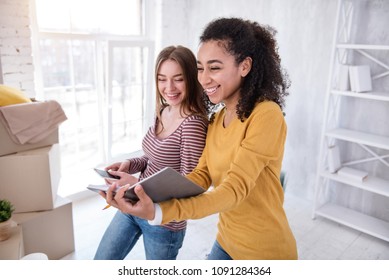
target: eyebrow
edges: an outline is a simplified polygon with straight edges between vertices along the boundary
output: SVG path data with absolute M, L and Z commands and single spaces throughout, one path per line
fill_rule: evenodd
M 172 76 L 175 77 L 183 76 L 183 74 L 181 73 L 177 74 Z M 157 75 L 159 76 L 163 76 L 166 77 L 166 75 L 158 73 Z
M 207 61 L 207 64 L 218 63 L 223 64 L 223 62 L 219 60 L 215 59 Z M 199 64 L 203 64 L 201 62 L 197 60 L 198 65 Z

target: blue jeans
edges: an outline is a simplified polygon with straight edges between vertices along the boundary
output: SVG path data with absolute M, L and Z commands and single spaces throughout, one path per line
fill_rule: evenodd
M 232 260 L 232 259 L 228 253 L 223 249 L 217 241 L 215 241 L 211 250 L 210 254 L 207 256 L 207 260 Z
M 149 224 L 147 220 L 142 219 L 117 211 L 117 212 L 105 232 L 99 245 L 96 253 L 94 259 L 99 260 L 123 260 L 132 249 L 142 234 L 143 236 L 146 259 L 149 260 L 175 260 L 182 245 L 186 230 L 172 231 L 161 226 L 154 226 Z

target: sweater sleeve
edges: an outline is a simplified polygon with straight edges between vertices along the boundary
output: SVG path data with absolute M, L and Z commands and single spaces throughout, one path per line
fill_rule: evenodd
M 274 161 L 279 162 L 283 155 L 283 151 L 286 134 L 286 125 L 282 113 L 277 104 L 271 103 L 275 105 L 257 105 L 260 106 L 246 121 L 246 128 L 244 137 L 232 158 L 229 170 L 225 170 L 223 180 L 212 190 L 196 197 L 181 199 L 175 199 L 160 203 L 163 215 L 162 224 L 172 220 L 197 219 L 219 212 L 226 211 L 238 206 L 248 196 L 250 192 L 256 185 L 257 180 L 263 170 L 270 162 Z M 206 156 L 203 155 L 195 171 L 189 174 L 188 178 L 202 186 L 206 181 L 211 179 L 208 170 Z M 209 151 L 214 147 L 206 146 L 206 153 L 213 156 L 216 156 L 224 151 Z
M 181 139 L 181 143 L 180 158 L 181 156 L 180 172 L 182 175 L 186 175 L 192 171 L 196 166 L 205 146 L 205 142 L 207 130 L 207 125 L 206 121 L 199 117 L 194 116 L 185 123 L 182 129 Z
M 148 163 L 148 157 L 144 155 L 143 156 L 129 159 L 130 163 L 129 174 L 134 174 L 139 172 L 143 172 L 143 171 L 146 167 Z

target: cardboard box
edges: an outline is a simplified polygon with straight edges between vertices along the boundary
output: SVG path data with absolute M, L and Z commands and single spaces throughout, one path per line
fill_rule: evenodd
M 54 210 L 36 212 L 13 214 L 13 220 L 19 224 L 22 228 L 24 244 L 24 251 L 26 255 L 39 252 L 47 255 L 50 260 L 58 260 L 75 251 L 72 208 L 72 202 L 69 200 L 58 196 Z
M 12 231 L 11 236 L 9 239 L 0 242 L 0 260 L 18 260 L 24 256 L 24 252 L 23 239 L 22 230 L 21 226 L 16 226 L 12 228 Z
M 0 120 L 0 156 L 6 155 L 29 150 L 43 147 L 48 146 L 59 143 L 59 138 L 58 129 L 57 129 L 51 133 L 44 139 L 43 140 L 33 144 L 23 144 L 23 145 L 15 143 L 10 137 L 3 123 Z
M 51 146 L 0 157 L 0 197 L 5 198 L 12 202 L 15 208 L 15 213 L 35 211 L 49 210 L 53 209 L 57 194 L 60 178 L 60 165 L 59 144 L 55 144 Z

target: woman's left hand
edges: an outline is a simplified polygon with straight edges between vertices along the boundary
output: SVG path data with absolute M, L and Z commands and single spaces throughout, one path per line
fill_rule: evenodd
M 133 203 L 129 201 L 124 196 L 125 192 L 128 188 L 128 185 L 127 185 L 118 189 L 117 190 L 117 186 L 114 182 L 108 190 L 106 196 L 105 196 L 107 203 L 114 207 L 119 209 L 121 212 L 130 214 L 134 216 L 148 220 L 153 220 L 155 216 L 155 209 L 154 204 L 150 197 L 145 193 L 141 185 L 135 186 L 135 193 L 139 199 L 137 202 Z

